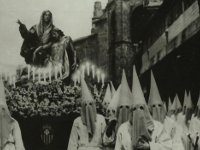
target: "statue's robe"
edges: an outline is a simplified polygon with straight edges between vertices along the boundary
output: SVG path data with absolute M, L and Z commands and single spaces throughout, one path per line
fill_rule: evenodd
M 22 24 L 19 26 L 19 30 L 21 35 L 24 40 L 22 46 L 21 45 L 21 50 L 20 55 L 25 58 L 25 61 L 27 64 L 43 66 L 44 64 L 44 62 L 49 54 L 50 54 L 50 48 L 52 44 L 52 43 L 50 40 L 50 35 L 44 40 L 43 41 L 41 36 L 40 38 L 37 33 L 37 25 L 32 26 L 29 31 L 24 24 Z M 44 47 L 42 48 L 40 52 L 40 55 L 37 55 L 36 59 L 33 63 L 33 55 L 34 51 L 40 46 Z M 53 26 L 52 28 L 45 32 L 51 32 L 51 30 L 55 27 Z M 44 33 L 44 37 L 45 35 L 47 33 Z
M 52 44 L 51 49 L 51 57 L 53 64 L 53 65 L 62 64 L 62 71 L 64 72 L 63 76 L 65 76 L 62 78 L 68 77 L 72 72 L 72 65 L 73 65 L 76 58 L 76 52 L 73 46 L 73 43 L 70 37 L 68 36 L 63 36 L 59 41 Z

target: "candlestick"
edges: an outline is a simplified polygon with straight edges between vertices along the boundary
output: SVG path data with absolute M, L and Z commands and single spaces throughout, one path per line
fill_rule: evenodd
M 95 77 L 95 66 L 93 64 L 91 68 L 92 68 L 92 76 L 94 80 Z
M 81 73 L 83 76 L 84 79 L 85 75 L 85 65 L 82 65 L 81 68 Z
M 57 80 L 57 67 L 56 65 L 54 69 L 55 73 L 55 80 Z
M 90 64 L 91 63 L 87 62 L 86 63 L 87 74 L 89 77 L 90 71 Z
M 100 70 L 98 68 L 96 73 L 97 75 L 97 81 L 99 84 L 100 80 Z
M 33 66 L 32 71 L 33 77 L 33 81 L 35 81 L 35 68 Z
M 31 69 L 30 65 L 27 66 L 28 70 L 28 81 L 30 78 L 30 69 Z
M 39 67 L 38 72 L 38 82 L 41 82 L 41 69 Z
M 104 86 L 105 78 L 105 74 L 103 72 L 101 75 L 102 84 L 102 88 Z
M 60 76 L 61 80 L 62 78 L 62 64 L 58 64 L 58 68 Z

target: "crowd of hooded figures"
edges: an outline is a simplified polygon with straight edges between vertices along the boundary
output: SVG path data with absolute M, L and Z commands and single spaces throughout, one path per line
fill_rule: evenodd
M 96 110 L 96 103 L 83 76 L 81 78 L 81 112 L 79 117 L 74 120 L 68 144 L 68 150 L 200 150 L 199 142 L 200 122 L 200 99 L 197 103 L 196 109 L 193 106 L 190 93 L 188 96 L 185 92 L 183 107 L 181 104 L 177 95 L 175 97 L 173 103 L 169 100 L 167 109 L 165 104 L 162 100 L 153 74 L 151 71 L 151 84 L 148 104 L 145 99 L 135 67 L 133 67 L 132 91 L 130 88 L 127 81 L 126 76 L 123 70 L 121 82 L 116 91 L 113 86 L 108 85 L 106 91 L 102 104 L 105 110 L 105 116 L 98 114 Z M 0 137 L 1 135 L 0 146 L 1 150 L 23 150 L 24 148 L 19 126 L 17 122 L 10 114 L 6 103 L 3 83 L 1 80 L 0 93 Z
M 161 98 L 159 92 L 153 73 L 151 73 L 151 85 L 148 103 L 145 100 L 135 67 L 133 67 L 133 76 L 132 91 L 130 90 L 124 70 L 122 76 L 121 83 L 115 92 L 113 86 L 107 86 L 107 88 L 103 103 L 102 103 L 106 112 L 105 117 L 96 113 L 95 102 L 90 92 L 84 79 L 81 79 L 82 96 L 81 113 L 80 117 L 79 117 L 74 120 L 68 145 L 68 150 L 110 150 L 199 150 L 199 138 L 198 133 L 200 130 L 199 110 L 200 106 L 200 99 L 197 105 L 195 112 L 193 106 L 190 95 L 185 94 L 183 108 L 177 95 L 172 104 L 170 100 L 169 101 L 168 112 L 165 104 Z

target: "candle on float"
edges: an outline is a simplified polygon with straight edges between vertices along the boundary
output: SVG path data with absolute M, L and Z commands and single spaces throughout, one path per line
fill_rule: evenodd
M 103 72 L 101 75 L 102 85 L 103 88 L 105 81 L 105 74 Z
M 60 76 L 61 80 L 62 79 L 62 75 L 63 77 L 62 72 L 62 64 L 60 64 L 62 63 L 58 64 L 58 69 Z
M 80 81 L 81 73 L 78 69 L 76 73 L 77 75 L 77 82 L 80 83 Z
M 58 77 L 57 76 L 57 66 L 54 67 L 55 75 L 55 79 L 56 81 Z
M 35 68 L 33 67 L 32 69 L 33 81 L 35 81 Z
M 83 76 L 84 79 L 85 75 L 85 65 L 82 65 L 81 68 L 81 73 Z
M 27 65 L 28 71 L 28 79 L 30 79 L 31 66 L 29 65 Z
M 90 73 L 90 63 L 88 62 L 86 62 L 86 68 L 88 77 Z
M 46 81 L 46 69 L 44 69 L 43 72 L 43 77 L 45 83 Z
M 92 76 L 94 80 L 95 77 L 95 66 L 93 64 L 91 68 L 92 68 Z
M 75 74 L 74 73 L 72 79 L 74 83 L 74 87 L 76 87 L 77 79 L 77 75 Z
M 15 89 L 16 87 L 16 78 L 17 77 L 13 76 L 13 85 Z
M 96 73 L 97 75 L 97 82 L 100 83 L 100 73 L 101 73 L 99 69 L 98 68 Z
M 41 82 L 41 69 L 39 67 L 38 72 L 38 82 Z
M 49 81 L 51 84 L 51 65 L 48 69 Z

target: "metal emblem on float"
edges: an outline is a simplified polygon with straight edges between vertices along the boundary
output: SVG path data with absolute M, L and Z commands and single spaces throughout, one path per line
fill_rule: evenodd
M 42 128 L 41 134 L 41 138 L 44 144 L 47 145 L 51 144 L 53 140 L 53 128 L 49 125 L 44 125 Z

